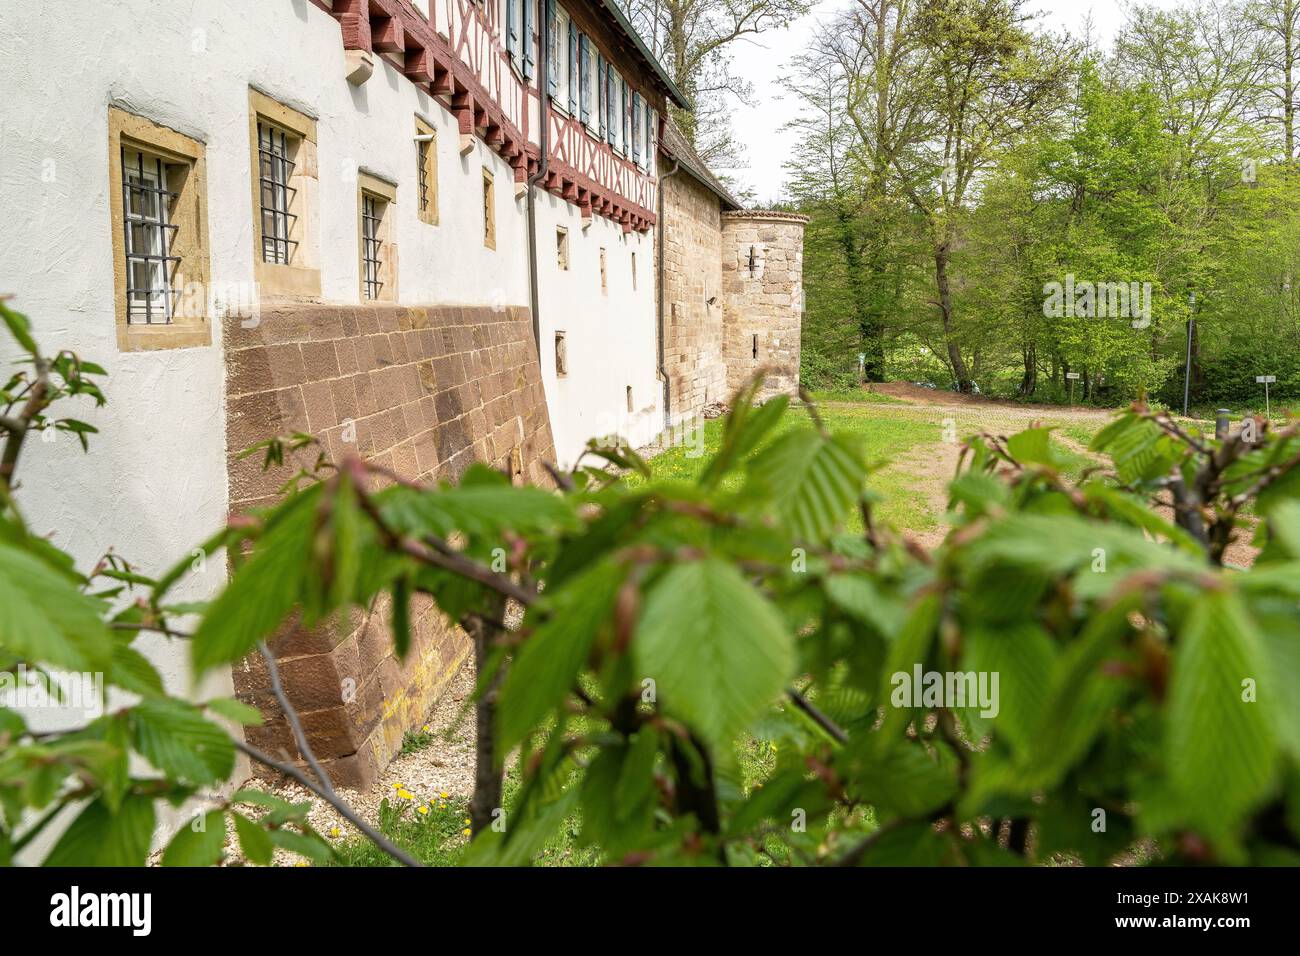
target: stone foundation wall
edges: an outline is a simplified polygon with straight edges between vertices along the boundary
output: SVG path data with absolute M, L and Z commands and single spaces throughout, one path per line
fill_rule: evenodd
M 262 472 L 260 455 L 238 460 L 239 451 L 269 437 L 305 431 L 316 436 L 334 461 L 351 450 L 406 477 L 426 481 L 456 478 L 475 460 L 508 470 L 521 482 L 549 483 L 541 462 L 554 460 L 554 447 L 527 308 L 298 305 L 261 311 L 260 321 L 229 319 L 226 324 L 228 467 L 232 513 L 272 503 L 287 471 Z M 405 663 L 392 656 L 386 603 L 315 629 L 292 626 L 270 643 L 289 698 L 299 713 L 315 753 L 338 786 L 366 789 L 401 747 L 404 732 L 420 722 L 471 649 L 468 638 L 427 601 L 412 603 L 413 647 Z M 300 759 L 292 735 L 271 694 L 265 663 L 255 654 L 233 668 L 239 697 L 259 707 L 267 718 L 264 726 L 247 728 L 248 742 L 264 750 Z
M 725 402 L 730 396 L 723 356 L 722 233 L 720 205 L 717 196 L 694 178 L 683 172 L 663 180 L 665 230 L 664 267 L 665 277 L 664 320 L 665 366 L 670 382 L 670 413 L 674 422 L 699 412 L 707 404 Z
M 745 211 L 722 213 L 722 268 L 724 299 L 724 322 L 723 351 L 730 393 L 741 387 L 759 367 L 768 367 L 769 375 L 759 399 L 779 394 L 797 395 L 799 383 L 801 325 L 803 305 L 802 273 L 803 261 L 803 236 L 807 218 L 793 214 L 768 211 Z

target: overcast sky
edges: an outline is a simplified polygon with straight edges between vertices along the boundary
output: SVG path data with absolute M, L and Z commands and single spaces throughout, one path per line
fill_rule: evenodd
M 809 14 L 788 29 L 762 33 L 755 42 L 740 42 L 734 45 L 733 71 L 755 85 L 757 107 L 738 105 L 733 120 L 736 136 L 747 152 L 748 168 L 734 171 L 737 178 L 754 190 L 758 204 L 767 204 L 784 196 L 785 172 L 781 165 L 793 150 L 792 134 L 781 127 L 794 115 L 794 100 L 783 96 L 779 76 L 788 70 L 790 61 L 807 45 L 816 21 L 847 5 L 848 0 L 820 0 Z M 1066 28 L 1077 34 L 1085 17 L 1091 10 L 1095 36 L 1107 45 L 1125 21 L 1121 0 L 1038 0 L 1031 8 L 1041 12 L 1039 23 L 1055 29 Z M 1155 6 L 1173 7 L 1175 0 L 1153 0 Z

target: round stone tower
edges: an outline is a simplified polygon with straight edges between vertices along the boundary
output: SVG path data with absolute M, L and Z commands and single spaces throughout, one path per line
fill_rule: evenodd
M 759 396 L 762 400 L 778 394 L 797 395 L 799 383 L 801 322 L 803 310 L 802 266 L 804 230 L 809 218 L 791 213 L 765 210 L 746 210 L 722 213 L 722 243 L 723 353 L 727 371 L 728 392 L 734 393 L 761 367 L 768 368 L 769 375 Z

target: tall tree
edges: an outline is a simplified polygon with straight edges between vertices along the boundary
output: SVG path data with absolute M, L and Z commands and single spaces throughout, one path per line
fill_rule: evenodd
M 729 50 L 737 41 L 752 39 L 770 29 L 785 27 L 809 10 L 810 0 L 620 0 L 637 30 L 650 42 L 652 52 L 661 60 L 674 81 L 691 100 L 695 109 L 690 112 L 672 108 L 673 118 L 706 163 L 735 167 L 742 162 L 730 128 L 730 100 L 735 97 L 745 102 L 752 100 L 752 85 L 731 72 Z
M 942 324 L 947 362 L 960 391 L 970 391 L 973 384 L 962 349 L 954 305 L 950 264 L 958 236 L 959 222 L 977 188 L 979 177 L 991 168 L 997 158 L 1057 105 L 1069 72 L 1069 44 L 1053 36 L 1030 32 L 1024 0 L 923 0 L 914 28 L 922 55 L 921 66 L 907 77 L 917 91 L 907 99 L 926 106 L 917 121 L 906 128 L 906 137 L 891 150 L 891 161 L 901 189 L 928 227 L 935 282 L 935 304 Z

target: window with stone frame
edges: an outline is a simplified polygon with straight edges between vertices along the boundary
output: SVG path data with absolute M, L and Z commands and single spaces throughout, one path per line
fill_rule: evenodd
M 359 292 L 362 301 L 397 302 L 397 249 L 393 237 L 394 208 L 397 197 L 396 186 L 371 174 L 358 173 L 358 214 Z
M 482 203 L 484 244 L 487 248 L 496 249 L 494 178 L 490 170 L 484 168 L 482 172 Z
M 318 183 L 315 119 L 258 91 L 249 89 L 249 111 L 254 231 L 254 270 L 262 298 L 316 298 L 320 297 L 319 222 L 316 206 Z
M 435 226 L 438 222 L 438 184 L 437 139 L 436 132 L 430 123 L 417 116 L 415 120 L 415 135 L 417 174 L 417 210 L 419 221 Z
M 109 107 L 109 172 L 118 346 L 125 351 L 200 346 L 212 343 L 208 309 L 209 262 L 206 199 L 206 152 L 203 144 L 181 133 L 115 107 Z

